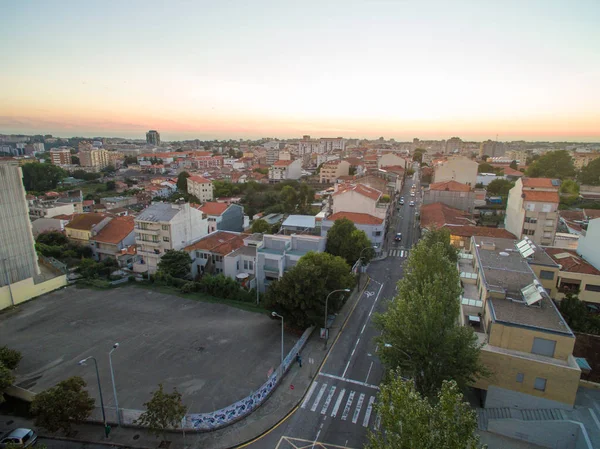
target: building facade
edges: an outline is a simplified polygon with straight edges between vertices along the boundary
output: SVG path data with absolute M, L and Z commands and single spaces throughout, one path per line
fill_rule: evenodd
M 429 188 L 425 189 L 423 195 L 423 205 L 438 203 L 443 203 L 453 208 L 463 210 L 469 213 L 473 213 L 475 200 L 475 193 L 471 186 L 454 181 L 448 181 L 430 184 Z
M 80 166 L 85 167 L 91 168 L 97 171 L 102 169 L 110 165 L 110 160 L 108 152 L 104 149 L 100 148 L 87 148 L 79 151 L 78 156 L 80 160 Z
M 269 167 L 268 177 L 270 182 L 277 182 L 285 180 L 295 180 L 299 179 L 302 175 L 302 162 L 299 158 L 298 160 L 292 161 L 279 160 Z
M 195 196 L 202 203 L 213 200 L 213 186 L 211 181 L 201 176 L 194 175 L 187 178 L 187 190 L 188 194 Z
M 454 181 L 474 187 L 477 182 L 478 163 L 464 156 L 452 156 L 439 161 L 434 164 L 433 182 L 437 183 L 447 181 Z
M 341 176 L 348 176 L 349 174 L 350 166 L 349 162 L 343 160 L 327 161 L 321 166 L 319 183 L 333 183 Z
M 146 133 L 146 142 L 148 145 L 159 146 L 160 146 L 160 135 L 158 131 L 154 130 L 151 130 Z
M 54 148 L 50 150 L 50 160 L 53 165 L 71 165 L 71 152 L 69 148 L 65 147 L 61 147 L 59 148 Z

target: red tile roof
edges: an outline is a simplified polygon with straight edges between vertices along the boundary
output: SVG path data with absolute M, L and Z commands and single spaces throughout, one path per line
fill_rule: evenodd
M 201 176 L 197 176 L 195 175 L 187 178 L 189 180 L 196 183 L 211 183 L 211 181 Z
M 510 167 L 503 167 L 503 171 L 505 176 L 519 177 L 523 177 L 524 175 L 524 173 L 518 170 L 516 170 Z
M 498 238 L 516 239 L 516 236 L 505 229 L 501 228 L 494 228 L 482 226 L 464 225 L 459 226 L 446 226 L 452 235 L 464 237 L 478 236 Z
M 553 179 L 551 178 L 535 178 L 523 177 L 522 182 L 523 186 L 527 188 L 550 188 L 558 190 L 558 186 L 554 186 L 552 183 Z
M 584 209 L 584 213 L 587 219 L 593 219 L 600 218 L 600 210 L 596 209 Z
M 53 217 L 51 218 L 56 219 L 63 220 L 67 220 L 69 221 L 73 219 L 77 214 L 68 214 L 70 215 L 65 214 L 61 214 Z
M 84 213 L 82 214 L 78 214 L 74 216 L 70 223 L 65 226 L 67 228 L 79 230 L 84 230 L 91 231 L 92 227 L 96 225 L 106 218 L 108 217 L 108 215 L 99 213 Z
M 538 191 L 532 191 L 524 190 L 523 192 L 525 201 L 539 202 L 554 203 L 559 203 L 559 196 L 558 192 Z
M 436 227 L 437 228 L 442 227 L 445 225 L 468 225 L 472 223 L 470 214 L 462 210 L 451 207 L 443 203 L 438 202 L 421 206 L 421 227 L 426 228 Z
M 382 194 L 379 190 L 372 188 L 362 184 L 341 184 L 334 196 L 351 191 L 354 191 L 375 201 L 379 200 Z
M 220 216 L 229 206 L 228 204 L 216 202 L 206 202 L 198 209 L 207 214 L 208 215 L 216 216 Z
M 198 250 L 202 250 L 221 255 L 226 255 L 245 245 L 244 244 L 244 236 L 226 231 L 217 231 L 210 234 L 198 241 L 184 248 L 184 250 L 188 252 Z
M 588 274 L 600 276 L 600 271 L 586 261 L 574 251 L 562 248 L 548 247 L 544 249 L 549 256 L 558 264 L 561 265 L 560 271 L 575 273 Z
M 383 223 L 383 219 L 373 216 L 369 214 L 362 213 L 344 212 L 338 212 L 331 215 L 326 220 L 333 221 L 346 218 L 356 224 L 371 225 L 380 225 Z
M 92 237 L 91 240 L 106 243 L 118 244 L 130 234 L 134 229 L 134 217 L 131 216 L 115 217 L 107 224 L 103 227 L 97 235 Z
M 441 191 L 467 192 L 471 191 L 471 187 L 466 184 L 461 183 L 451 180 L 449 181 L 441 182 L 430 184 L 430 190 Z
M 405 168 L 401 166 L 397 165 L 392 165 L 394 166 L 382 166 L 381 169 L 386 171 L 398 174 L 403 175 L 405 171 Z
M 282 167 L 290 165 L 293 161 L 289 160 L 278 160 L 272 165 L 276 166 L 280 166 Z

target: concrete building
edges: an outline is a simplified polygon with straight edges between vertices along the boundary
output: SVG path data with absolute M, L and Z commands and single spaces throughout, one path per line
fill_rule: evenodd
M 213 200 L 213 186 L 211 181 L 201 176 L 194 175 L 187 178 L 187 190 L 188 194 L 195 196 L 202 203 Z
M 257 247 L 256 271 L 256 275 L 258 282 L 259 291 L 264 292 L 270 283 L 274 280 L 281 278 L 285 272 L 295 266 L 300 258 L 310 251 L 321 252 L 325 250 L 326 242 L 326 238 L 318 236 L 296 235 L 287 236 L 279 235 L 264 235 L 263 240 Z
M 102 148 L 95 148 L 91 147 L 80 150 L 77 155 L 80 160 L 80 165 L 83 167 L 87 167 L 98 171 L 110 165 L 110 159 L 108 151 Z
M 112 220 L 112 217 L 102 213 L 85 213 L 75 215 L 65 227 L 65 234 L 71 241 L 85 245 L 90 244 L 90 239 L 98 233 L 105 226 Z
M 208 223 L 208 232 L 211 233 L 218 230 L 236 232 L 242 232 L 244 228 L 244 216 L 243 207 L 237 204 L 231 204 L 216 202 L 207 202 L 197 208 L 207 217 Z
M 505 221 L 505 228 L 519 238 L 526 236 L 539 245 L 549 246 L 553 244 L 557 226 L 559 198 L 558 189 L 561 182 L 548 178 L 525 178 L 517 179 L 515 186 L 509 192 Z
M 268 177 L 270 182 L 277 182 L 285 180 L 295 180 L 299 179 L 302 175 L 302 159 L 297 159 L 296 161 L 290 161 L 280 160 L 274 163 L 269 169 Z
M 321 229 L 321 236 L 326 237 L 328 232 L 335 223 L 336 220 L 343 219 L 347 219 L 353 222 L 357 229 L 364 231 L 374 247 L 381 248 L 383 244 L 385 236 L 385 219 L 370 215 L 366 213 L 346 212 L 338 212 L 328 216 L 322 220 Z
M 279 160 L 280 149 L 271 147 L 272 148 L 267 148 L 266 153 L 266 164 L 268 165 L 272 165 Z
M 506 147 L 504 143 L 490 140 L 486 140 L 480 144 L 479 155 L 480 158 L 486 155 L 490 157 L 499 157 L 505 155 Z
M 551 272 L 547 272 L 542 278 L 546 278 L 555 282 L 553 298 L 559 300 L 563 299 L 567 293 L 577 294 L 579 299 L 589 304 L 600 305 L 600 271 L 587 261 L 575 251 L 570 249 L 549 247 L 544 249 L 547 254 L 551 257 L 558 267 L 557 273 Z
M 139 272 L 147 272 L 151 274 L 156 272 L 160 259 L 165 252 L 172 249 L 179 250 L 208 234 L 208 221 L 205 214 L 188 203 L 180 204 L 156 203 L 143 210 L 135 219 L 135 240 L 139 247 L 137 252 L 141 260 L 133 265 L 134 271 Z
M 319 183 L 333 183 L 341 176 L 348 176 L 350 168 L 350 163 L 343 160 L 327 161 L 321 166 Z
M 224 274 L 224 258 L 236 250 L 244 245 L 244 235 L 236 232 L 222 231 L 214 231 L 195 242 L 185 247 L 184 250 L 189 253 L 192 260 L 191 273 L 192 277 L 200 276 L 206 273 L 211 275 Z
M 334 214 L 341 212 L 350 212 L 366 214 L 385 220 L 387 216 L 390 203 L 381 202 L 382 192 L 362 184 L 336 184 L 337 190 L 331 197 L 332 203 L 331 209 Z
M 596 268 L 600 270 L 600 218 L 595 218 L 590 220 L 589 219 L 587 230 L 581 236 L 578 243 L 577 252 Z
M 66 147 L 60 147 L 58 148 L 54 148 L 49 151 L 50 155 L 50 160 L 53 165 L 71 165 L 71 153 L 70 148 Z
M 486 408 L 556 408 L 571 409 L 575 402 L 581 371 L 573 355 L 575 336 L 559 312 L 527 260 L 542 248 L 533 248 L 525 241 L 520 242 L 510 239 L 498 239 L 477 236 L 472 238 L 471 253 L 462 252 L 458 261 L 462 288 L 460 325 L 472 326 L 481 344 L 481 361 L 492 372 L 490 376 L 477 380 L 474 386 L 482 391 Z
M 586 166 L 591 162 L 596 159 L 600 157 L 600 151 L 588 152 L 581 152 L 575 151 L 577 152 L 572 153 L 573 164 L 576 169 L 580 170 Z
M 158 131 L 154 130 L 151 130 L 146 133 L 146 142 L 148 145 L 159 146 L 160 146 L 160 135 Z
M 121 217 L 114 217 L 101 229 L 97 232 L 93 232 L 89 242 L 96 260 L 101 261 L 108 258 L 119 259 L 125 249 L 135 244 L 134 217 L 130 216 L 125 216 Z M 124 263 L 133 263 L 134 256 L 124 259 Z
M 320 150 L 324 153 L 330 153 L 334 151 L 344 151 L 346 147 L 346 140 L 340 136 L 336 138 L 319 138 Z
M 100 200 L 100 204 L 105 205 L 107 210 L 115 209 L 119 208 L 123 208 L 130 205 L 136 204 L 139 202 L 135 196 L 118 196 L 116 197 L 105 197 Z
M 317 221 L 315 216 L 309 215 L 290 215 L 282 222 L 281 229 L 284 235 L 288 235 L 298 233 L 298 234 L 315 235 L 320 235 L 320 229 L 321 223 Z
M 392 153 L 386 153 L 381 156 L 378 161 L 378 168 L 383 168 L 391 166 L 398 166 L 406 169 L 407 163 L 406 159 L 396 154 Z
M 477 182 L 478 163 L 464 156 L 453 156 L 437 161 L 434 165 L 434 172 L 432 182 L 454 181 L 474 187 Z
M 32 219 L 43 218 L 52 218 L 59 215 L 71 215 L 76 212 L 73 204 L 68 204 L 58 203 L 55 201 L 34 201 L 32 205 L 29 208 L 29 214 Z
M 471 186 L 454 181 L 447 181 L 443 182 L 438 182 L 430 184 L 428 188 L 423 191 L 423 205 L 438 203 L 443 203 L 453 208 L 464 210 L 469 213 L 473 213 L 475 198 L 475 193 Z

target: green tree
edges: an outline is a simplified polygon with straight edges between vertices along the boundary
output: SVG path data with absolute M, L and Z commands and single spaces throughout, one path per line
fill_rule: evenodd
M 61 168 L 55 165 L 33 162 L 22 165 L 24 187 L 28 191 L 33 191 L 44 192 L 56 188 L 59 182 L 67 176 L 67 172 Z
M 143 405 L 146 409 L 135 422 L 135 424 L 148 428 L 157 436 L 162 436 L 163 440 L 166 440 L 166 430 L 177 428 L 185 415 L 186 409 L 182 402 L 182 396 L 175 387 L 171 394 L 164 392 L 162 384 L 159 384 L 159 389 L 154 392 L 151 399 Z
M 251 232 L 254 233 L 267 233 L 271 230 L 271 226 L 268 223 L 268 222 L 263 219 L 258 219 L 253 221 L 253 223 L 251 227 Z
M 81 179 L 87 181 L 91 181 L 96 180 L 102 177 L 103 176 L 99 173 L 91 173 L 81 169 L 79 169 L 72 172 L 71 176 L 77 179 Z
M 293 213 L 297 207 L 298 199 L 296 191 L 292 186 L 287 185 L 282 188 L 280 195 L 280 200 L 283 205 L 284 211 L 287 213 Z
M 411 160 L 421 163 L 423 160 L 423 154 L 426 153 L 426 150 L 421 148 L 416 148 L 413 154 L 413 159 Z
M 376 408 L 381 417 L 380 427 L 377 431 L 369 433 L 369 442 L 365 448 L 370 449 L 476 449 L 481 447 L 477 433 L 477 422 L 476 413 L 464 399 L 455 381 L 444 381 L 434 403 L 423 397 L 416 390 L 413 382 L 402 379 L 397 372 L 387 384 L 383 384 L 379 393 Z
M 0 403 L 4 402 L 4 398 L 3 393 L 8 387 L 12 385 L 15 379 L 13 372 L 17 367 L 22 357 L 20 352 L 9 348 L 3 345 L 0 349 Z
M 65 245 L 69 243 L 68 238 L 62 233 L 58 231 L 50 231 L 39 234 L 36 240 L 37 243 L 53 246 Z
M 456 251 L 450 244 L 448 231 L 433 230 L 427 233 L 413 249 L 405 265 L 404 276 L 398 283 L 398 294 L 385 313 L 376 315 L 375 322 L 383 333 L 377 339 L 380 358 L 388 370 L 400 369 L 404 375 L 413 378 L 418 392 L 433 399 L 445 380 L 454 379 L 462 389 L 487 372 L 479 360 L 480 345 L 471 327 L 457 325 L 460 308 L 459 299 L 462 291 L 456 266 Z
M 548 152 L 532 163 L 527 169 L 525 173 L 527 176 L 534 177 L 543 177 L 564 179 L 575 175 L 575 170 L 571 156 L 566 150 L 557 150 Z
M 486 162 L 482 162 L 484 163 L 480 163 L 478 167 L 478 173 L 495 173 L 494 167 L 488 163 Z
M 579 184 L 576 181 L 568 179 L 561 182 L 560 190 L 559 188 L 560 193 L 571 195 L 579 195 L 580 188 Z
M 588 166 L 583 167 L 579 174 L 578 178 L 581 183 L 585 185 L 592 185 L 596 186 L 600 185 L 600 157 L 588 163 Z
M 322 325 L 324 318 L 326 297 L 331 291 L 339 289 L 352 288 L 355 282 L 354 276 L 350 272 L 350 268 L 342 258 L 326 253 L 309 252 L 301 258 L 293 268 L 285 273 L 279 280 L 272 282 L 266 294 L 265 306 L 274 310 L 284 316 L 287 324 L 303 329 L 311 325 Z M 342 306 L 342 293 L 331 295 L 328 302 L 328 313 L 334 313 Z
M 498 178 L 490 182 L 487 187 L 487 194 L 491 196 L 508 196 L 509 191 L 514 185 L 514 183 L 506 179 Z
M 68 435 L 71 431 L 73 423 L 77 424 L 82 422 L 89 417 L 94 407 L 95 401 L 84 388 L 87 385 L 81 377 L 75 376 L 61 382 L 55 386 L 36 395 L 31 405 L 31 411 L 35 418 L 35 424 L 52 432 L 63 431 Z
M 111 164 L 110 164 L 105 167 L 101 169 L 101 172 L 105 174 L 112 174 L 116 172 L 116 168 Z
M 304 183 L 300 185 L 297 196 L 298 206 L 298 212 L 301 214 L 309 214 L 311 209 L 311 205 L 314 200 L 314 194 L 315 194 L 314 190 Z
M 485 154 L 484 155 L 483 154 L 481 158 L 485 163 L 489 158 L 490 156 L 486 154 Z
M 180 250 L 168 250 L 161 258 L 158 265 L 158 270 L 166 275 L 170 275 L 177 278 L 183 278 L 191 274 L 191 265 L 192 261 L 190 256 L 186 251 Z
M 333 255 L 341 257 L 351 266 L 362 256 L 363 263 L 368 263 L 375 255 L 372 244 L 364 231 L 357 229 L 353 222 L 346 218 L 337 220 L 327 233 L 326 251 Z
M 71 155 L 71 164 L 76 165 L 80 165 L 80 161 L 79 157 Z
M 513 160 L 510 164 L 509 166 L 511 169 L 518 170 L 518 164 L 516 160 Z
M 108 191 L 112 191 L 116 190 L 116 182 L 111 180 L 106 182 L 106 190 Z
M 179 173 L 177 180 L 177 187 L 178 191 L 183 192 L 187 192 L 187 180 L 190 176 L 190 174 L 186 171 L 182 171 L 184 172 Z

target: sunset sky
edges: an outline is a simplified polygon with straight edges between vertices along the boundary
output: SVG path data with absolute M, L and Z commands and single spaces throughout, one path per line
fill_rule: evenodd
M 117 136 L 143 138 L 148 129 L 159 129 L 164 140 L 228 138 L 323 136 L 412 139 L 461 137 L 465 139 L 534 140 L 600 141 L 600 0 L 407 1 L 402 0 L 238 1 L 186 1 L 142 0 L 98 1 L 4 0 L 0 15 L 0 133 L 48 133 L 61 136 Z

